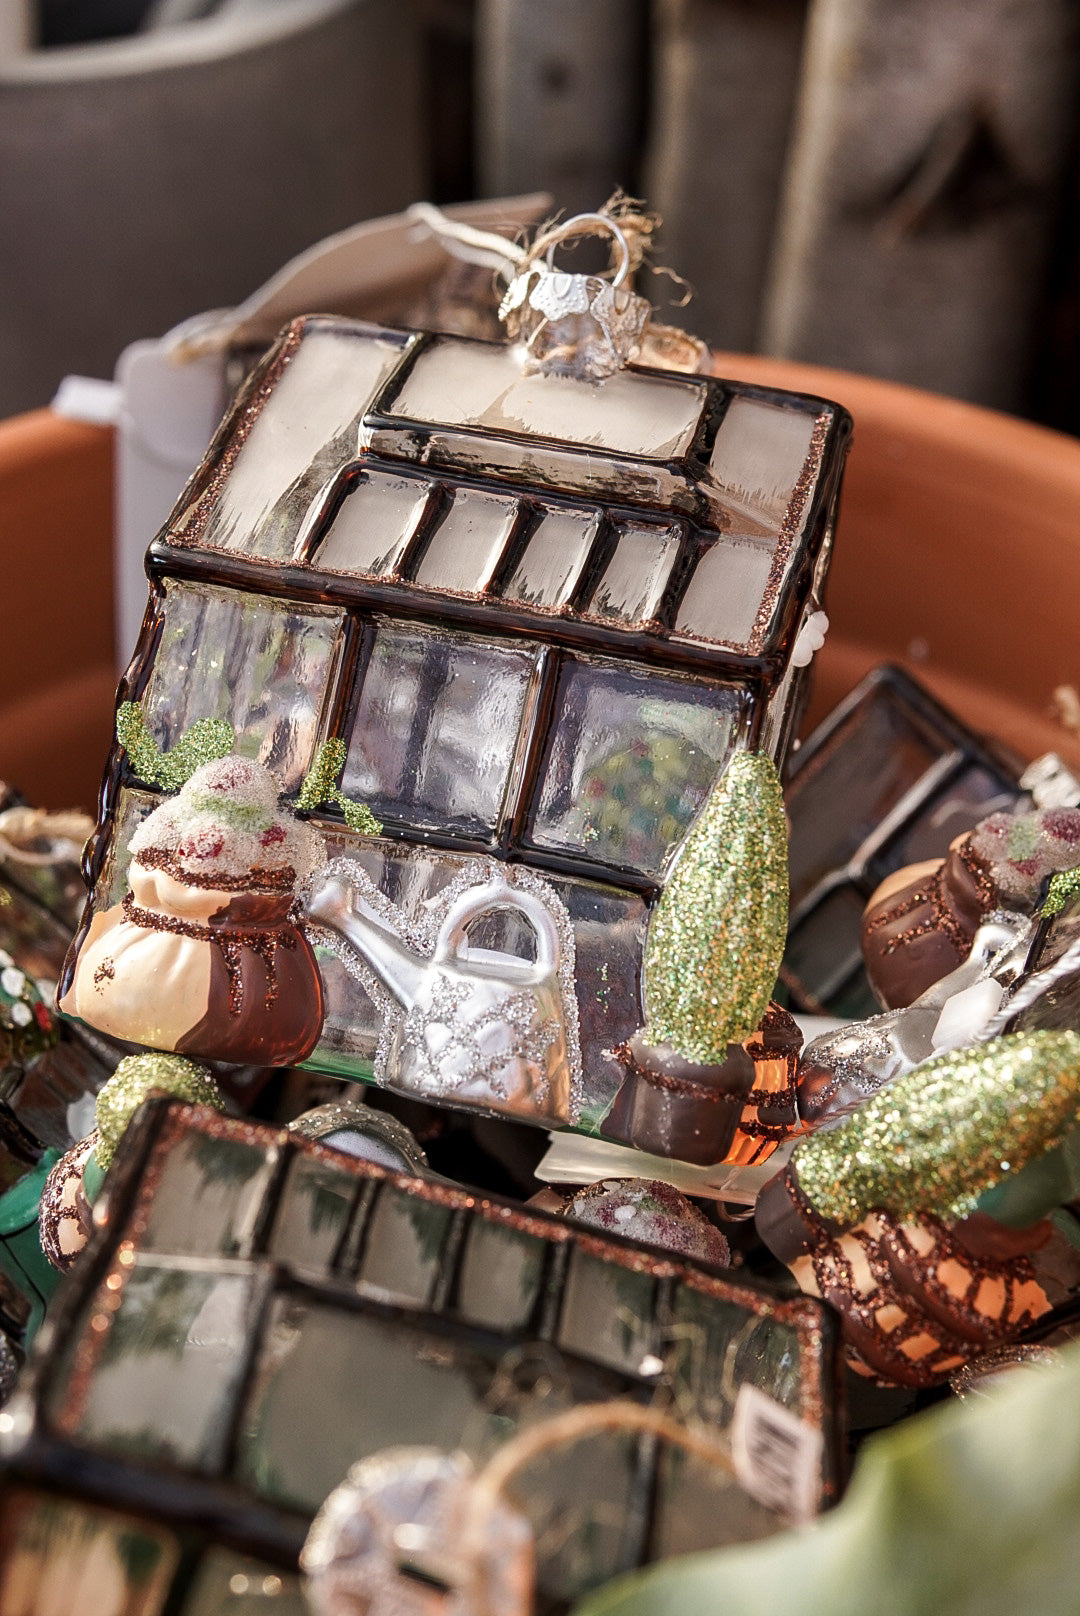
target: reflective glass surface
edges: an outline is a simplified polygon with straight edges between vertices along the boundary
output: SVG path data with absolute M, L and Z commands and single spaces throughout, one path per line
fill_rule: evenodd
M 237 751 L 270 767 L 287 790 L 297 787 L 310 762 L 323 698 L 333 670 L 341 620 L 340 612 L 318 607 L 304 608 L 226 588 L 167 582 L 164 627 L 143 705 L 149 730 L 159 745 L 168 750 L 198 718 L 226 719 L 237 732 Z
M 732 739 L 736 697 L 731 689 L 659 676 L 600 659 L 594 662 L 569 660 L 561 676 L 552 739 L 532 830 L 535 845 L 581 852 L 603 864 L 658 874 L 683 835 L 726 759 Z
M 258 414 L 211 509 L 202 536 L 202 543 L 279 561 L 289 561 L 301 520 L 331 475 L 357 453 L 359 421 L 381 382 L 401 357 L 404 335 L 313 327 L 308 330 Z M 181 534 L 190 527 L 194 511 L 184 512 L 176 527 Z
M 731 401 L 720 424 L 710 460 L 710 470 L 713 481 L 723 493 L 725 502 L 745 515 L 760 520 L 762 532 L 777 532 L 792 500 L 809 453 L 816 417 L 806 411 L 752 398 L 736 397 Z
M 254 1325 L 255 1287 L 252 1273 L 202 1271 L 167 1262 L 158 1265 L 144 1258 L 126 1280 L 121 1303 L 71 1431 L 81 1441 L 146 1460 L 167 1459 L 197 1470 L 217 1470 L 224 1461 L 232 1401 L 243 1370 L 243 1347 Z
M 519 732 L 528 688 L 538 653 L 525 648 L 410 626 L 379 626 L 363 683 L 344 773 L 344 791 L 367 803 L 377 816 L 402 819 L 411 824 L 476 832 L 493 831 L 500 814 Z
M 204 1256 L 248 1256 L 256 1224 L 272 1174 L 273 1163 L 264 1150 L 237 1140 L 210 1141 L 193 1132 L 177 1145 L 167 1159 L 151 1205 L 143 1241 L 144 1249 Z
M 420 1307 L 431 1302 L 451 1217 L 447 1209 L 387 1185 L 380 1188 L 366 1228 L 358 1285 L 360 1292 L 376 1300 Z
M 522 375 L 519 353 L 511 346 L 455 341 L 436 341 L 419 357 L 390 408 L 390 413 L 420 422 L 485 427 L 504 433 L 531 436 L 658 459 L 672 459 L 684 453 L 691 443 L 704 403 L 704 383 L 639 372 L 621 371 L 597 384 L 556 375 Z
M 681 535 L 677 527 L 626 523 L 619 528 L 615 550 L 597 586 L 588 609 L 591 616 L 637 624 L 653 619 L 658 611 L 671 569 L 678 553 Z
M 642 1363 L 655 1352 L 656 1333 L 652 1321 L 656 1285 L 652 1276 L 591 1256 L 576 1248 L 572 1255 L 564 1296 L 558 1342 L 564 1349 L 634 1375 L 642 1374 Z
M 179 1544 L 169 1531 L 104 1509 L 52 1496 L 26 1492 L 5 1496 L 0 1514 L 0 1616 L 161 1616 L 179 1557 Z
M 471 1322 L 501 1330 L 525 1332 L 535 1312 L 540 1290 L 546 1247 L 545 1242 L 508 1226 L 475 1218 L 470 1226 L 459 1275 L 457 1305 L 459 1313 Z
M 324 1162 L 301 1156 L 292 1164 L 279 1201 L 267 1254 L 275 1259 L 289 1264 L 296 1270 L 322 1276 L 326 1274 L 345 1232 L 356 1191 L 356 1181 L 346 1173 Z
M 429 541 L 415 573 L 415 582 L 426 587 L 444 589 L 461 593 L 479 593 L 485 589 L 503 553 L 518 515 L 519 506 L 516 500 L 480 489 L 458 488 Z
M 349 492 L 339 507 L 325 536 L 310 559 L 320 570 L 381 576 L 393 572 L 421 519 L 430 495 L 429 485 L 420 479 L 401 477 L 373 469 Z
M 503 593 L 506 598 L 529 605 L 556 608 L 569 602 L 589 554 L 599 523 L 599 512 L 587 509 L 569 509 L 554 506 L 546 508 L 538 524 L 530 534 L 527 544 Z
M 697 561 L 676 615 L 676 633 L 744 647 L 750 639 L 765 594 L 774 555 L 774 546 L 766 541 L 735 535 L 720 536 Z

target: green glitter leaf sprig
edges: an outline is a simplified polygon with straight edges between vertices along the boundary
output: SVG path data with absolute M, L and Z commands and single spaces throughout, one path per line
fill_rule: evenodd
M 99 1166 L 105 1171 L 111 1163 L 118 1145 L 134 1113 L 148 1096 L 155 1093 L 164 1093 L 193 1104 L 207 1105 L 218 1111 L 224 1111 L 224 1097 L 207 1069 L 184 1057 L 160 1052 L 146 1052 L 125 1057 L 96 1097 L 96 1118 L 99 1140 L 94 1152 Z
M 728 1043 L 746 1040 L 762 1020 L 776 981 L 787 932 L 788 898 L 787 830 L 780 784 L 774 764 L 763 754 L 736 752 L 684 841 L 649 924 L 644 960 L 645 1037 L 651 1044 L 668 1044 L 687 1060 L 717 1064 L 726 1057 Z
M 1050 881 L 1047 896 L 1039 912 L 1040 919 L 1052 918 L 1060 914 L 1080 893 L 1080 865 L 1072 869 L 1057 872 Z
M 117 739 L 126 751 L 132 766 L 141 780 L 158 785 L 167 791 L 178 791 L 203 764 L 229 755 L 235 745 L 235 731 L 226 721 L 218 719 L 202 719 L 195 722 L 168 751 L 162 751 L 148 732 L 142 710 L 136 702 L 124 702 L 118 710 L 116 721 Z
M 302 783 L 295 806 L 298 812 L 312 813 L 322 804 L 333 804 L 339 808 L 349 829 L 361 834 L 379 835 L 383 827 L 365 804 L 357 803 L 345 796 L 337 783 L 345 764 L 347 753 L 345 742 L 338 737 L 322 742 Z
M 946 1219 L 966 1218 L 975 1208 L 980 1196 L 1058 1145 L 1080 1125 L 1080 1036 L 1076 1032 L 1041 1030 L 1009 1035 L 934 1058 L 882 1088 L 838 1127 L 814 1134 L 796 1147 L 790 1166 L 800 1190 L 819 1215 L 846 1230 L 855 1227 L 872 1211 L 885 1211 L 900 1221 L 924 1212 Z

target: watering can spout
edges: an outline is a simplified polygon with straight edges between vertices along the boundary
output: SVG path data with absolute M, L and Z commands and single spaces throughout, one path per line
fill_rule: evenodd
M 359 889 L 338 875 L 330 875 L 308 900 L 306 911 L 308 920 L 336 932 L 406 1011 L 413 1006 L 424 989 L 428 974 L 427 962 L 406 946 L 391 925 L 378 914 Z

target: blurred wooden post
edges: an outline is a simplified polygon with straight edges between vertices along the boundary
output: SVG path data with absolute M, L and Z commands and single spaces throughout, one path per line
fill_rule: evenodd
M 653 80 L 651 130 L 646 170 L 646 196 L 664 218 L 659 259 L 686 277 L 695 291 L 683 320 L 690 329 L 711 342 L 730 348 L 752 348 L 759 330 L 763 281 L 769 254 L 799 69 L 806 0 L 654 0 L 652 54 Z
M 1020 407 L 1060 182 L 1073 133 L 1078 77 L 1077 9 L 1072 0 L 903 0 L 813 0 L 799 110 L 787 175 L 761 345 L 768 352 L 867 372 L 1007 409 Z
M 572 212 L 599 208 L 617 184 L 632 191 L 636 182 L 638 137 L 644 120 L 643 11 L 640 0 L 479 0 L 477 22 L 477 161 L 481 195 L 496 196 L 539 190 L 551 192 L 558 207 Z

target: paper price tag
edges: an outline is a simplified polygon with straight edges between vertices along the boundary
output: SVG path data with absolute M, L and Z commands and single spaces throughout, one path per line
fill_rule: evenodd
M 822 1434 L 756 1387 L 744 1383 L 737 1396 L 731 1430 L 732 1453 L 737 1479 L 746 1491 L 761 1502 L 799 1523 L 814 1518 L 820 1493 L 820 1471 L 823 1443 Z

